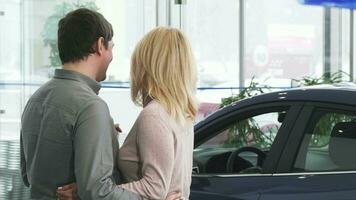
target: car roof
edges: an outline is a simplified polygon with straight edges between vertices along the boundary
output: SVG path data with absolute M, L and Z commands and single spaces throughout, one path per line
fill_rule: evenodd
M 261 94 L 244 99 L 225 107 L 220 109 L 214 113 L 213 113 L 204 120 L 198 123 L 195 127 L 197 129 L 213 120 L 236 110 L 254 105 L 269 103 L 282 102 L 311 102 L 332 103 L 348 105 L 352 106 L 356 106 L 356 85 L 351 83 L 352 84 L 346 84 L 322 85 L 303 87 L 284 90 L 280 91 Z

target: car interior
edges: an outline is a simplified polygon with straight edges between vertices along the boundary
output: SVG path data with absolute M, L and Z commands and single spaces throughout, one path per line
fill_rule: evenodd
M 329 140 L 329 144 L 322 148 L 310 148 L 306 156 L 306 162 L 303 171 L 339 171 L 352 170 L 356 169 L 356 158 L 350 153 L 356 151 L 356 122 L 340 122 L 336 123 L 331 132 Z
M 282 122 L 287 112 L 278 112 L 278 115 L 268 114 L 261 118 L 255 117 L 245 119 L 228 126 L 222 131 L 214 133 L 214 135 L 208 138 L 199 146 L 195 148 L 193 156 L 193 173 L 198 174 L 248 174 L 261 173 L 263 163 L 267 156 L 269 149 L 274 141 L 266 139 L 275 137 Z M 328 113 L 322 112 L 314 116 L 299 148 L 299 152 L 294 165 L 293 172 L 314 172 L 356 170 L 356 158 L 350 155 L 356 151 L 356 118 L 354 115 L 338 113 Z M 263 123 L 267 117 L 269 120 L 269 124 Z
M 354 117 L 350 115 L 334 115 L 326 115 L 318 120 L 318 123 L 313 127 L 314 131 L 307 131 L 302 142 L 294 167 L 294 172 L 306 172 L 329 171 L 343 171 L 356 169 L 356 158 L 353 157 L 351 152 L 356 152 L 356 123 Z M 328 125 L 320 122 L 326 121 Z M 323 128 L 319 128 L 320 124 Z
M 208 139 L 194 150 L 193 159 L 193 174 L 258 174 L 262 173 L 262 166 L 265 159 L 281 124 L 285 118 L 286 112 L 276 112 L 271 114 L 269 113 L 256 117 L 248 118 L 228 126 L 222 131 L 218 132 L 212 137 Z
M 244 147 L 239 149 L 234 148 L 226 149 L 214 149 L 216 150 L 207 149 L 204 151 L 194 151 L 193 168 L 193 173 L 198 174 L 220 174 L 243 173 L 261 173 L 261 165 L 266 157 L 266 153 L 254 147 L 250 147 L 246 149 Z M 258 152 L 259 154 L 255 154 L 254 152 Z

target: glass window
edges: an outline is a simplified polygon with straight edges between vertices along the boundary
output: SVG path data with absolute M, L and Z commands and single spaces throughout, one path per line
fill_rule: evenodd
M 129 79 L 129 66 L 131 54 L 138 40 L 156 24 L 155 0 L 132 0 L 128 1 L 122 0 L 77 0 L 73 1 L 65 0 L 0 0 L 0 26 L 4 28 L 0 32 L 0 199 L 29 199 L 28 189 L 23 185 L 19 169 L 19 142 L 21 113 L 28 98 L 38 87 L 52 77 L 55 69 L 61 67 L 56 44 L 57 36 L 57 23 L 66 13 L 80 7 L 84 7 L 96 10 L 102 14 L 112 24 L 114 31 L 113 41 L 115 45 L 113 52 L 113 60 L 107 74 L 107 82 L 122 86 L 127 87 Z M 138 108 L 134 108 L 129 98 L 129 90 L 122 91 L 110 89 L 104 89 L 101 94 L 107 101 L 115 122 L 119 121 L 125 133 L 129 131 L 138 112 Z M 123 120 L 123 116 L 128 110 L 137 109 Z M 116 109 L 119 104 L 121 109 Z
M 203 1 L 187 1 L 183 6 L 182 28 L 189 38 L 197 64 L 199 75 L 199 87 L 237 87 L 239 78 L 238 74 L 239 64 L 239 15 L 238 11 L 239 7 L 239 1 L 233 0 L 205 0 Z
M 260 173 L 264 160 L 270 149 L 286 114 L 286 111 L 279 111 L 261 114 L 238 121 L 230 125 L 199 146 L 194 151 L 194 158 L 195 172 L 199 171 L 200 174 L 233 173 Z
M 109 68 L 106 81 L 118 83 L 128 83 L 129 79 L 129 67 L 131 54 L 138 40 L 144 35 L 145 31 L 150 29 L 152 25 L 152 20 L 156 20 L 151 16 L 156 16 L 154 11 L 152 12 L 151 0 L 144 3 L 137 0 L 132 1 L 116 0 L 103 1 L 87 0 L 70 1 L 62 0 L 56 0 L 36 1 L 32 0 L 30 1 L 24 1 L 23 7 L 24 13 L 23 24 L 24 36 L 25 40 L 24 63 L 26 71 L 26 82 L 38 82 L 42 83 L 52 76 L 55 68 L 61 67 L 61 63 L 58 56 L 58 52 L 56 44 L 57 34 L 57 24 L 60 18 L 70 11 L 80 7 L 85 7 L 96 10 L 104 15 L 105 18 L 112 24 L 114 31 L 113 41 L 115 44 L 113 51 L 113 60 Z M 21 23 L 10 23 L 18 25 Z M 17 48 L 12 48 L 20 52 Z M 144 12 L 149 9 L 150 12 Z
M 128 1 L 120 0 L 110 0 L 106 1 L 88 0 L 66 1 L 68 0 L 45 0 L 41 1 L 31 0 L 9 0 L 1 2 L 0 13 L 0 25 L 6 28 L 0 32 L 0 109 L 4 110 L 0 117 L 0 140 L 7 139 L 18 139 L 19 133 L 21 112 L 29 96 L 43 83 L 53 76 L 54 69 L 61 67 L 56 44 L 57 40 L 57 29 L 59 19 L 70 11 L 80 7 L 85 7 L 96 10 L 103 14 L 113 26 L 114 30 L 114 39 L 115 47 L 112 54 L 114 58 L 109 68 L 106 81 L 127 87 L 129 79 L 130 58 L 133 50 L 138 40 L 143 36 L 146 31 L 151 29 L 155 24 L 156 11 L 154 1 L 148 0 L 144 2 L 137 0 Z M 116 103 L 114 98 L 107 98 L 109 106 Z M 131 127 L 132 122 L 121 124 L 128 129 Z M 130 106 L 122 106 L 127 108 L 132 106 L 131 102 L 127 97 L 128 101 L 124 103 Z M 110 91 L 111 97 L 113 97 L 117 91 L 113 92 Z M 118 111 L 113 109 L 112 112 L 115 116 Z M 6 101 L 6 99 L 15 99 L 12 101 Z
M 0 117 L 0 139 L 8 138 L 17 139 L 19 135 L 20 117 L 23 108 L 29 96 L 42 84 L 52 77 L 55 69 L 61 67 L 56 44 L 57 40 L 57 25 L 60 18 L 70 11 L 80 7 L 85 7 L 96 10 L 103 14 L 108 21 L 113 25 L 114 31 L 114 39 L 115 47 L 112 54 L 114 58 L 109 68 L 106 81 L 121 86 L 127 87 L 129 79 L 130 58 L 133 50 L 138 40 L 143 36 L 146 31 L 151 29 L 155 24 L 156 13 L 154 0 L 148 0 L 144 2 L 137 0 L 128 1 L 120 0 L 110 0 L 106 1 L 90 0 L 79 0 L 75 1 L 59 0 L 45 0 L 41 1 L 33 0 L 9 0 L 1 2 L 0 13 L 0 25 L 5 28 L 0 33 L 0 109 L 5 111 Z M 107 98 L 108 104 L 112 105 L 116 103 L 115 94 L 110 89 L 110 94 L 112 98 Z M 132 122 L 122 124 L 127 130 L 131 126 Z M 126 108 L 132 106 L 131 102 L 128 98 L 124 98 L 129 100 L 122 105 L 129 104 Z M 112 112 L 115 116 L 118 111 L 113 109 Z M 5 101 L 10 98 L 15 101 Z
M 356 114 L 354 113 L 323 111 L 318 111 L 313 117 L 311 123 L 304 136 L 294 167 L 294 171 L 299 172 L 322 171 L 356 170 L 356 159 L 353 159 L 352 152 L 356 151 Z
M 245 55 L 244 62 L 246 85 L 252 77 L 271 86 L 278 87 L 290 87 L 291 79 L 298 79 L 304 76 L 320 76 L 323 72 L 323 7 L 301 5 L 297 0 L 251 0 L 245 1 Z
M 0 32 L 0 82 L 19 82 L 22 80 L 21 73 L 21 48 L 22 50 L 21 41 L 21 33 L 20 29 L 21 23 L 21 14 L 19 9 L 21 5 L 20 1 L 13 0 L 11 1 L 1 1 L 0 14 L 0 26 L 3 27 Z

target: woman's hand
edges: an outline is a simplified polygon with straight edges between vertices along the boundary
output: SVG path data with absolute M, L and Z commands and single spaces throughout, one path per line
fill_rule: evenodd
M 165 200 L 186 200 L 182 195 L 180 192 L 176 192 L 178 193 L 169 194 Z
M 114 124 L 114 126 L 115 130 L 119 133 L 122 133 L 122 129 L 121 129 L 119 124 L 118 123 Z
M 59 200 L 80 200 L 79 196 L 77 194 L 77 187 L 76 183 L 72 183 L 58 188 L 56 192 L 57 192 L 57 196 Z
M 57 196 L 59 200 L 80 200 L 79 196 L 77 194 L 77 187 L 76 183 L 72 183 L 58 188 L 57 191 Z M 176 193 L 171 194 L 164 200 L 186 200 L 179 191 Z

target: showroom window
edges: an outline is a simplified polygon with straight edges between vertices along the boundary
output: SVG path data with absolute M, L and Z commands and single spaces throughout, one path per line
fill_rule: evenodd
M 320 76 L 323 72 L 323 7 L 307 6 L 302 5 L 297 1 L 276 0 L 272 2 L 269 0 L 248 0 L 245 4 L 245 52 L 244 57 L 245 77 L 247 80 L 253 77 L 260 81 L 265 82 L 270 86 L 279 87 L 290 87 L 291 83 L 291 79 L 298 79 L 304 76 Z
M 334 72 L 341 70 L 353 75 L 355 35 L 354 27 L 353 12 L 346 9 L 327 9 L 322 7 L 301 5 L 295 0 L 143 0 L 0 0 L 0 26 L 4 28 L 0 32 L 0 199 L 28 199 L 20 195 L 23 188 L 18 172 L 19 161 L 17 156 L 21 114 L 28 99 L 38 87 L 52 77 L 55 69 L 60 67 L 55 46 L 57 21 L 68 11 L 82 6 L 98 10 L 112 23 L 114 30 L 114 58 L 108 71 L 107 78 L 99 95 L 108 103 L 114 121 L 119 122 L 123 130 L 120 140 L 121 144 L 141 109 L 134 106 L 130 99 L 129 78 L 130 56 L 137 42 L 146 33 L 157 25 L 179 27 L 187 36 L 191 43 L 199 74 L 198 97 L 201 103 L 197 121 L 203 119 L 219 108 L 222 98 L 237 94 L 253 79 L 273 87 L 270 89 L 283 89 L 291 87 L 291 79 L 306 76 L 320 77 L 326 71 Z
M 109 69 L 106 81 L 120 83 L 128 83 L 129 79 L 129 66 L 131 53 L 137 42 L 144 34 L 148 30 L 155 25 L 155 19 L 151 17 L 155 15 L 154 11 L 148 13 L 152 6 L 149 2 L 143 3 L 137 0 L 130 1 L 118 0 L 99 1 L 89 0 L 83 0 L 71 1 L 61 0 L 31 1 L 23 1 L 18 10 L 23 9 L 22 29 L 24 30 L 23 39 L 25 49 L 24 54 L 24 67 L 26 78 L 26 82 L 37 82 L 42 83 L 52 76 L 55 68 L 60 68 L 61 64 L 58 55 L 58 51 L 56 46 L 57 24 L 60 18 L 70 11 L 80 7 L 85 7 L 96 10 L 104 15 L 105 18 L 112 24 L 114 31 L 113 41 L 116 45 L 113 51 L 114 58 Z
M 56 44 L 57 36 L 57 26 L 59 19 L 63 17 L 66 13 L 80 7 L 84 7 L 96 10 L 104 15 L 105 18 L 112 24 L 114 31 L 113 41 L 115 44 L 113 51 L 113 60 L 107 73 L 107 78 L 101 93 L 102 97 L 107 101 L 109 105 L 124 104 L 131 104 L 125 107 L 134 107 L 129 98 L 129 78 L 130 60 L 131 54 L 138 40 L 148 31 L 156 26 L 156 0 L 148 0 L 143 2 L 138 0 L 127 1 L 123 0 L 109 0 L 105 1 L 89 0 L 45 0 L 41 1 L 33 0 L 8 0 L 1 2 L 0 13 L 0 26 L 5 27 L 0 33 L 0 90 L 1 94 L 0 101 L 0 140 L 9 139 L 18 139 L 20 126 L 20 116 L 26 102 L 30 95 L 42 84 L 54 75 L 54 70 L 61 67 L 61 63 L 59 58 Z M 125 129 L 129 129 L 129 125 L 122 116 L 122 123 Z M 120 109 L 116 111 L 112 109 L 113 115 L 118 115 L 117 112 L 124 113 Z M 137 117 L 129 115 L 130 119 Z M 111 88 L 114 84 L 115 91 Z M 137 115 L 138 111 L 132 113 Z M 8 102 L 7 99 L 14 99 Z
M 109 105 L 113 119 L 117 122 L 119 121 L 124 131 L 123 136 L 128 132 L 139 111 L 130 101 L 129 88 L 129 71 L 131 54 L 138 40 L 149 30 L 156 26 L 156 0 L 147 0 L 143 1 L 137 0 L 107 0 L 103 1 L 93 0 L 2 0 L 0 8 L 0 26 L 3 27 L 0 33 L 0 199 L 28 199 L 28 189 L 23 185 L 19 171 L 20 164 L 19 153 L 20 118 L 26 102 L 30 96 L 42 84 L 52 77 L 55 69 L 61 67 L 56 46 L 57 23 L 66 13 L 76 8 L 85 7 L 96 10 L 104 15 L 114 28 L 114 39 L 115 47 L 113 51 L 114 58 L 108 71 L 107 80 L 113 88 L 105 85 L 101 91 L 101 95 Z

